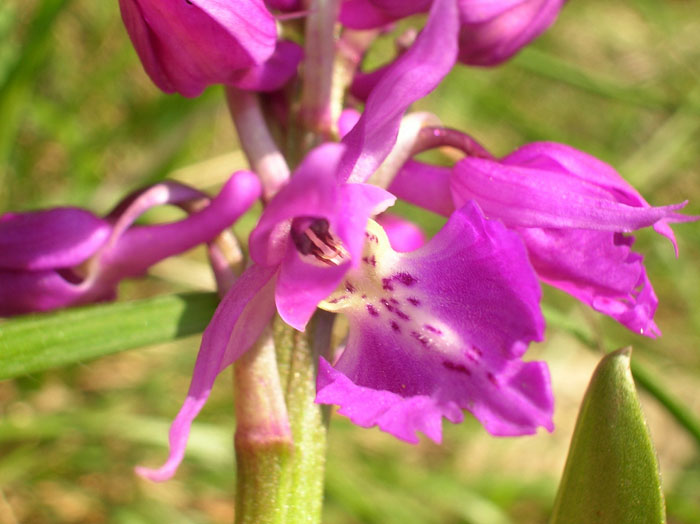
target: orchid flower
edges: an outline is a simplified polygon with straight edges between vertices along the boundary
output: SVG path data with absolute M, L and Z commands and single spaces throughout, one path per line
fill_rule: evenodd
M 339 144 L 325 144 L 310 152 L 295 171 L 290 181 L 269 203 L 250 239 L 250 253 L 254 263 L 232 287 L 220 305 L 204 335 L 187 397 L 170 430 L 170 454 L 165 464 L 157 470 L 138 468 L 139 473 L 153 480 L 166 480 L 173 475 L 183 457 L 191 423 L 206 402 L 216 376 L 249 348 L 276 311 L 292 327 L 303 330 L 318 304 L 342 284 L 346 273 L 360 265 L 368 218 L 384 210 L 393 203 L 394 197 L 381 188 L 363 183 L 387 156 L 395 142 L 402 116 L 411 103 L 431 91 L 454 64 L 457 52 L 457 13 L 455 0 L 435 0 L 427 24 L 412 46 L 385 76 L 369 98 L 363 114 Z M 451 38 L 440 38 L 440 33 L 446 29 Z
M 5 316 L 41 311 L 111 299 L 115 296 L 117 284 L 124 278 L 138 276 L 158 261 L 190 249 L 199 244 L 210 241 L 223 230 L 237 220 L 260 195 L 261 188 L 256 176 L 244 170 L 233 175 L 211 202 L 200 192 L 176 182 L 164 182 L 140 191 L 128 197 L 104 219 L 82 209 L 69 207 L 22 213 L 8 213 L 0 216 L 0 315 Z M 184 206 L 196 202 L 201 209 L 177 222 L 147 226 L 133 226 L 133 221 L 141 214 L 155 205 L 172 204 Z
M 152 81 L 166 93 L 177 92 L 188 97 L 198 96 L 210 84 L 224 84 L 252 90 L 274 90 L 280 87 L 295 74 L 302 53 L 299 45 L 286 41 L 278 41 L 276 22 L 262 0 L 241 0 L 234 2 L 223 0 L 119 0 L 123 21 L 145 69 Z
M 459 43 L 459 61 L 466 64 L 481 66 L 494 66 L 506 61 L 547 29 L 554 22 L 565 0 L 457 0 L 460 14 Z M 365 29 L 383 26 L 401 18 L 426 11 L 430 8 L 431 0 L 348 0 L 342 4 L 341 20 L 346 26 L 357 29 Z
M 418 443 L 418 430 L 439 443 L 442 416 L 455 423 L 462 421 L 462 410 L 469 410 L 494 436 L 533 434 L 540 425 L 551 431 L 553 403 L 546 364 L 539 362 L 524 363 L 520 360 L 531 340 L 541 340 L 545 324 L 539 309 L 540 289 L 520 239 L 498 222 L 486 220 L 473 202 L 454 212 L 443 229 L 424 247 L 403 255 L 392 250 L 384 230 L 374 222 L 369 222 L 361 265 L 347 272 L 342 287 L 320 304 L 321 309 L 346 314 L 350 324 L 348 341 L 334 366 L 322 359 L 317 384 L 317 402 L 340 405 L 340 412 L 362 427 L 376 426 L 408 442 Z
M 501 220 L 508 227 L 518 232 L 526 245 L 531 263 L 541 280 L 565 291 L 600 312 L 610 316 L 633 331 L 652 337 L 661 334 L 653 319 L 658 302 L 643 264 L 643 256 L 631 250 L 634 238 L 625 234 L 649 225 L 676 245 L 669 223 L 693 221 L 698 218 L 677 213 L 686 203 L 654 208 L 610 166 L 591 156 L 565 145 L 545 142 L 529 144 L 497 161 L 482 150 L 475 156 L 467 156 L 450 169 L 408 161 L 389 188 L 400 198 L 444 215 L 472 200 L 478 203 L 487 217 Z

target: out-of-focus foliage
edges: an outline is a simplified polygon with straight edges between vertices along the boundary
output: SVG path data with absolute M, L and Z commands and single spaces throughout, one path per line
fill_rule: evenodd
M 170 174 L 208 188 L 242 164 L 220 89 L 212 88 L 196 101 L 160 94 L 145 76 L 122 26 L 116 1 L 60 0 L 12 0 L 0 3 L 0 212 L 62 203 L 86 206 L 103 213 L 130 189 Z M 644 0 L 569 2 L 551 30 L 507 65 L 491 70 L 461 67 L 419 107 L 435 111 L 447 124 L 464 129 L 500 155 L 529 140 L 552 140 L 569 143 L 614 165 L 655 205 L 690 199 L 689 211 L 700 213 L 700 19 L 694 2 Z M 185 395 L 198 341 L 194 338 L 0 383 L 0 523 L 229 523 L 233 514 L 232 404 L 229 381 L 220 380 L 194 431 L 186 459 L 175 480 L 158 486 L 134 477 L 131 467 L 138 463 L 157 464 L 164 456 L 168 423 Z M 339 416 L 331 422 L 325 521 L 334 524 L 381 523 L 540 523 L 548 518 L 583 392 L 598 357 L 564 327 L 550 326 L 545 343 L 532 347 L 531 358 L 549 361 L 556 395 L 555 433 L 520 439 L 493 439 L 474 422 L 446 427 L 444 444 L 409 446 L 375 430 L 358 429 Z M 655 341 L 644 339 L 588 311 L 561 293 L 546 290 L 546 301 L 563 322 L 585 328 L 588 345 L 606 349 L 634 344 L 635 354 L 690 409 L 700 413 L 700 307 L 700 229 L 692 224 L 677 227 L 681 256 L 677 261 L 667 241 L 645 231 L 637 239 L 661 302 L 656 321 L 666 335 Z M 659 457 L 670 523 L 689 524 L 700 521 L 700 456 L 696 444 L 654 400 L 641 395 Z M 123 298 L 177 291 L 211 289 L 211 281 L 201 253 L 159 264 L 148 279 L 123 285 Z M 404 206 L 431 231 L 440 221 Z M 238 227 L 250 230 L 250 216 Z

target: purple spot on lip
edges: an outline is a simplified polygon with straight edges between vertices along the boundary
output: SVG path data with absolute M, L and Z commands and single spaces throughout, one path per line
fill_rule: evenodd
M 454 363 L 450 361 L 443 361 L 442 364 L 444 367 L 450 370 L 455 371 L 466 374 L 466 375 L 471 376 L 471 371 L 462 364 Z
M 490 372 L 488 372 L 487 375 L 488 380 L 495 386 L 498 387 L 499 385 L 494 375 Z
M 425 324 L 424 327 L 427 330 L 438 335 L 442 335 L 443 334 L 441 330 L 429 324 Z
M 347 297 L 346 295 L 342 295 L 329 301 L 330 304 L 335 304 L 343 300 L 347 299 Z
M 384 290 L 393 291 L 394 289 L 390 278 L 382 278 L 382 287 Z
M 429 340 L 426 336 L 419 333 L 415 331 L 411 331 L 411 336 L 417 340 L 426 348 L 429 344 Z
M 410 274 L 406 272 L 401 272 L 401 273 L 394 274 L 392 278 L 402 284 L 408 287 L 414 285 L 418 280 Z
M 390 302 L 397 305 L 401 303 L 396 299 L 392 297 L 391 299 L 390 297 Z
M 356 288 L 348 281 L 346 281 L 345 284 L 345 289 L 350 293 L 351 293 L 355 292 Z
M 395 308 L 391 305 L 387 299 L 381 299 L 381 302 L 389 312 L 393 312 Z
M 373 305 L 369 304 L 367 304 L 366 307 L 370 315 L 374 317 L 378 317 L 379 316 L 379 312 Z
M 416 306 L 420 305 L 420 300 L 414 297 L 411 297 L 407 298 L 407 301 L 414 306 Z
M 390 324 L 391 327 L 393 331 L 398 332 L 400 332 L 400 327 L 397 322 L 392 320 Z
M 397 309 L 396 308 L 395 313 L 400 319 L 405 320 L 410 320 L 410 317 L 399 309 Z

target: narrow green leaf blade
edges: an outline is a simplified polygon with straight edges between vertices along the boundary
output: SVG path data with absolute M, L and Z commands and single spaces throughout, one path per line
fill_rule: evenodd
M 631 348 L 623 348 L 607 355 L 600 362 L 590 382 L 580 410 L 564 472 L 555 503 L 551 524 L 643 524 L 665 523 L 665 508 L 656 456 L 636 392 L 630 368 Z
M 162 296 L 136 301 L 97 305 L 16 319 L 0 324 L 0 379 L 15 377 L 87 360 L 110 354 L 151 344 L 169 341 L 203 331 L 211 318 L 218 303 L 218 297 L 213 293 L 190 293 L 186 294 Z

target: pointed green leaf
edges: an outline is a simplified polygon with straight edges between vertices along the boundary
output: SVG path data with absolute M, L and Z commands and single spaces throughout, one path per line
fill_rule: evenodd
M 11 378 L 60 366 L 92 359 L 117 352 L 172 340 L 202 332 L 211 318 L 218 302 L 217 296 L 213 293 L 190 293 L 186 294 L 163 296 L 135 301 L 96 305 L 15 319 L 0 324 L 0 379 Z
M 665 523 L 665 509 L 656 456 L 636 392 L 630 369 L 631 348 L 624 348 L 608 354 L 599 363 L 585 394 L 574 432 L 564 472 L 555 503 L 551 524 L 647 524 Z

